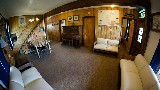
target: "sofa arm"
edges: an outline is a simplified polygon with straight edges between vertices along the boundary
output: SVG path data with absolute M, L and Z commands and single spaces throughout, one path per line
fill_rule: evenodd
M 94 43 L 94 47 L 97 43 L 97 42 L 96 40 Z
M 38 78 L 42 78 L 42 77 L 38 71 L 35 67 L 31 67 L 33 68 L 30 68 L 26 70 L 23 72 L 22 73 L 22 77 L 24 84 L 24 86 L 28 86 L 27 85 L 35 80 L 40 79 Z
M 95 41 L 94 44 L 93 49 L 93 53 L 94 51 L 94 47 L 97 43 L 97 41 Z

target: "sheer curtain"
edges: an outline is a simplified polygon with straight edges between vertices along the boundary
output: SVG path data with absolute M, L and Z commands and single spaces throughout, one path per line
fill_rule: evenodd
M 154 72 L 157 73 L 159 71 L 160 67 L 160 39 L 159 42 L 155 52 L 153 56 L 152 60 L 150 64 Z

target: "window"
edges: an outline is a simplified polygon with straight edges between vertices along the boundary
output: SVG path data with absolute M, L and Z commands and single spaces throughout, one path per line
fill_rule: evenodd
M 143 28 L 141 26 L 139 29 L 138 39 L 136 40 L 140 43 L 141 43 L 143 31 Z
M 130 20 L 128 19 L 127 19 L 127 25 L 124 38 L 125 38 L 126 41 L 128 41 L 129 35 L 130 24 Z
M 160 69 L 160 39 L 159 42 L 155 52 L 153 56 L 152 60 L 150 64 L 154 72 L 157 74 Z M 159 74 L 159 76 L 160 76 L 160 75 Z
M 139 18 L 145 18 L 145 9 L 141 9 L 139 12 Z
M 6 33 L 7 31 L 8 42 L 10 46 L 10 50 L 13 50 L 13 46 L 14 46 L 13 42 L 11 38 L 11 34 L 10 30 L 9 21 L 6 21 Z

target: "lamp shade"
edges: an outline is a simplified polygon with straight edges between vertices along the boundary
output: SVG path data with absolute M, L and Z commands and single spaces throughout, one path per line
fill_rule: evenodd
M 0 40 L 1 48 L 7 47 L 5 46 L 9 45 L 2 39 Z

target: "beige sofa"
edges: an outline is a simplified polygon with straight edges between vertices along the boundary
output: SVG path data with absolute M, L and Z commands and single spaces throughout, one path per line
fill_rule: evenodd
M 42 77 L 35 67 L 32 67 L 26 70 L 21 73 L 16 67 L 12 66 L 11 68 L 10 66 L 10 77 L 9 86 L 9 90 L 54 90 Z
M 119 41 L 118 40 L 114 40 L 101 38 L 97 38 L 97 40 L 94 44 L 94 46 L 93 51 L 98 50 L 103 51 L 107 51 L 111 52 L 118 53 L 119 43 Z
M 147 62 L 145 58 L 140 54 L 138 55 L 137 55 L 134 61 L 123 59 L 120 60 L 121 76 L 121 90 L 160 90 L 160 85 L 158 80 L 155 74 L 150 66 Z

